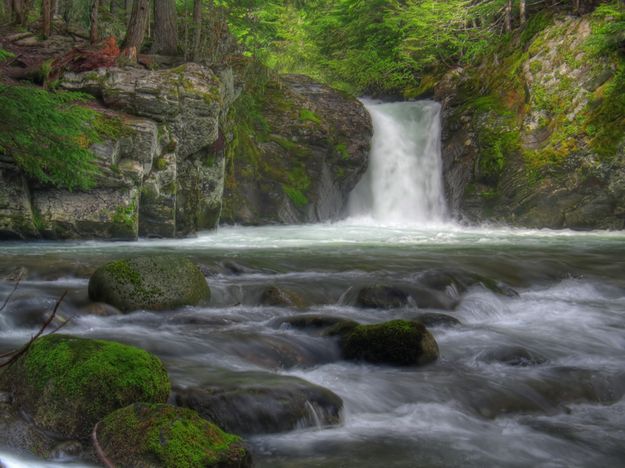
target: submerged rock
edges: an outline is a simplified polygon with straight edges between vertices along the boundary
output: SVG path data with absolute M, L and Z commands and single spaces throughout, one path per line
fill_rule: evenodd
M 365 286 L 359 290 L 355 299 L 355 306 L 370 309 L 390 309 L 401 308 L 409 306 L 416 306 L 420 308 L 430 308 L 448 310 L 452 310 L 457 304 L 457 299 L 443 292 L 415 286 L 411 287 L 402 287 L 382 285 Z
M 332 425 L 340 422 L 343 403 L 340 397 L 329 390 L 298 378 L 258 372 L 241 372 L 217 376 L 201 386 L 177 390 L 175 399 L 178 405 L 194 409 L 201 415 L 229 431 L 242 434 L 259 434 L 285 432 L 297 428 L 321 425 Z
M 345 334 L 341 337 L 340 344 L 344 357 L 350 360 L 360 360 L 378 364 L 411 365 L 421 365 L 433 362 L 438 358 L 439 354 L 438 346 L 434 338 L 422 323 L 403 320 L 394 320 L 386 323 L 371 325 L 360 325 Z
M 195 305 L 210 297 L 210 291 L 205 279 L 198 267 L 185 257 L 167 256 L 151 256 L 119 260 L 107 264 L 99 268 L 92 276 L 89 283 L 89 295 L 92 300 L 110 304 L 123 311 L 131 311 L 141 309 L 158 310 L 171 309 L 185 305 Z
M 420 323 L 427 327 L 451 327 L 461 325 L 460 321 L 454 317 L 445 314 L 431 313 L 425 313 L 416 317 L 414 320 Z
M 32 417 L 35 424 L 42 429 L 52 431 L 66 437 L 86 438 L 97 421 L 112 411 L 137 401 L 152 402 L 166 402 L 170 389 L 169 378 L 161 361 L 143 350 L 111 341 L 85 339 L 63 335 L 49 335 L 36 340 L 22 357 L 4 373 L 0 375 L 0 380 L 10 389 L 15 404 Z
M 296 292 L 274 286 L 272 286 L 265 289 L 262 294 L 260 300 L 260 304 L 266 306 L 288 307 L 292 307 L 301 309 L 306 308 L 306 301 Z
M 518 346 L 509 346 L 488 351 L 481 353 L 477 358 L 483 361 L 490 363 L 500 363 L 506 365 L 513 366 L 526 367 L 539 365 L 544 363 L 548 360 L 539 354 Z
M 323 315 L 315 315 L 308 314 L 304 315 L 299 315 L 277 319 L 272 323 L 280 328 L 285 325 L 300 330 L 316 332 L 321 335 L 330 336 L 340 335 L 349 331 L 358 326 L 357 322 L 347 319 Z
M 98 423 L 93 438 L 100 460 L 108 466 L 157 467 L 175 468 L 184 467 L 244 468 L 251 466 L 251 457 L 238 436 L 226 433 L 214 424 L 198 416 L 195 411 L 162 404 L 135 403 L 112 413 Z

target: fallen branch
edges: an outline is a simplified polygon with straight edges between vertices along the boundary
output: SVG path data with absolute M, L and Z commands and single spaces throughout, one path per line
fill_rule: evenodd
M 0 364 L 0 368 L 7 367 L 14 363 L 20 357 L 25 354 L 36 339 L 39 338 L 50 325 L 55 318 L 61 304 L 69 291 L 65 291 L 57 301 L 52 312 L 46 321 L 35 335 L 20 349 L 0 355 L 0 358 L 10 358 L 5 362 Z M 68 319 L 49 334 L 55 333 L 67 324 L 69 321 Z
M 16 281 L 13 289 L 9 294 L 0 308 L 0 312 L 2 312 L 6 307 L 17 289 L 18 288 L 21 281 L 24 273 L 22 269 L 19 274 Z

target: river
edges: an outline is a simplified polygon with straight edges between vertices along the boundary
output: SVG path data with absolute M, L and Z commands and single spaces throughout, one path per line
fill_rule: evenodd
M 447 467 L 462 466 L 549 467 L 624 466 L 625 449 L 625 233 L 525 230 L 494 226 L 466 227 L 448 220 L 440 196 L 440 186 L 411 195 L 423 201 L 406 204 L 403 218 L 391 208 L 365 212 L 363 199 L 376 197 L 402 186 L 373 187 L 371 172 L 352 200 L 352 217 L 342 222 L 301 226 L 227 227 L 185 240 L 144 240 L 135 243 L 79 242 L 4 243 L 0 248 L 0 279 L 24 267 L 27 273 L 0 320 L 0 351 L 21 344 L 31 336 L 44 310 L 49 310 L 64 290 L 70 291 L 60 313 L 71 320 L 62 332 L 121 341 L 141 347 L 161 357 L 175 386 L 195 386 L 216 372 L 228 378 L 246 370 L 296 376 L 332 390 L 345 401 L 341 425 L 300 429 L 285 433 L 249 437 L 248 442 L 258 467 Z M 213 295 L 208 305 L 155 313 L 140 311 L 127 315 L 94 316 L 87 295 L 88 278 L 95 268 L 111 259 L 153 253 L 186 255 L 203 267 Z M 399 318 L 414 318 L 425 312 L 445 313 L 461 321 L 457 326 L 433 326 L 431 330 L 441 350 L 438 362 L 422 367 L 397 368 L 343 361 L 333 340 L 276 324 L 279 318 L 302 314 L 321 314 L 373 323 Z M 347 297 L 360 287 L 374 284 L 419 285 L 433 271 L 487 278 L 498 290 L 477 281 L 465 290 L 445 289 L 452 305 L 446 309 L 409 306 L 390 310 L 365 310 L 352 306 Z M 272 284 L 300 294 L 309 306 L 306 310 L 257 305 L 263 289 Z M 53 466 L 33 461 L 0 446 L 0 460 L 8 466 Z M 438 110 L 428 103 L 417 110 L 438 119 Z M 11 291 L 11 281 L 0 281 L 0 299 Z M 417 146 L 437 156 L 436 141 Z M 412 171 L 401 163 L 389 173 Z M 427 180 L 440 177 L 435 166 Z

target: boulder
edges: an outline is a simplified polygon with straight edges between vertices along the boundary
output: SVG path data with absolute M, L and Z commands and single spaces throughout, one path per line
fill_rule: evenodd
M 506 346 L 480 353 L 478 357 L 479 360 L 489 363 L 498 363 L 510 366 L 526 367 L 540 365 L 545 363 L 548 359 L 537 353 L 518 346 Z
M 386 323 L 371 325 L 360 325 L 349 331 L 341 337 L 340 344 L 344 359 L 370 362 L 376 364 L 386 364 L 406 366 L 427 364 L 437 360 L 439 353 L 438 346 L 434 338 L 422 323 L 403 320 L 394 320 Z
M 200 417 L 192 410 L 161 404 L 135 403 L 110 414 L 98 423 L 93 436 L 94 444 L 100 460 L 107 466 L 155 467 L 176 468 L 182 467 L 245 468 L 251 466 L 251 457 L 238 436 L 226 433 L 214 424 Z
M 200 386 L 176 390 L 176 403 L 181 406 L 192 408 L 201 415 L 229 431 L 242 434 L 260 434 L 284 432 L 298 428 L 322 425 L 333 425 L 340 422 L 343 404 L 341 398 L 329 390 L 298 378 L 258 372 L 241 372 L 218 375 Z
M 255 112 L 250 112 L 250 105 L 240 108 L 240 114 L 234 115 L 234 140 L 230 149 L 232 161 L 226 174 L 222 223 L 251 225 L 307 223 L 339 219 L 343 213 L 349 194 L 367 169 L 369 149 L 372 130 L 370 118 L 363 105 L 356 99 L 300 75 L 272 76 L 262 91 L 247 92 L 245 103 L 254 102 Z M 247 74 L 254 77 L 260 72 Z
M 140 349 L 110 341 L 86 339 L 56 334 L 37 339 L 23 356 L 0 377 L 11 391 L 14 403 L 31 417 L 35 424 L 42 429 L 67 437 L 87 438 L 95 423 L 110 412 L 137 401 L 152 402 L 165 402 L 169 396 L 170 384 L 165 368 L 159 359 Z
M 125 312 L 141 309 L 156 310 L 171 309 L 186 305 L 195 305 L 202 301 L 207 300 L 210 296 L 210 291 L 205 279 L 198 267 L 185 257 L 169 256 L 149 256 L 113 261 L 99 268 L 92 276 L 89 282 L 89 296 L 94 301 L 110 304 Z

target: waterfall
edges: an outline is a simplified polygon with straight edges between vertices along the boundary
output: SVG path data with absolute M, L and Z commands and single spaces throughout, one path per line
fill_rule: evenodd
M 396 103 L 376 103 L 364 101 L 371 116 L 374 130 L 368 170 L 351 194 L 348 206 L 350 217 L 367 217 L 378 223 L 389 224 L 436 224 L 446 220 L 446 208 L 443 190 L 440 133 L 440 105 L 433 101 L 404 102 Z

